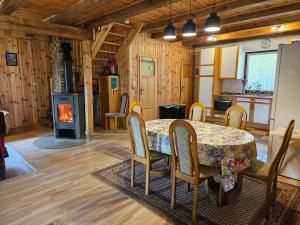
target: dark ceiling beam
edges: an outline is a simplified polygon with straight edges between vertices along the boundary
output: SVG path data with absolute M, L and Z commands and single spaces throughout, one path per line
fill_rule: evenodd
M 0 4 L 0 13 L 9 15 L 10 14 L 17 10 L 20 7 L 24 4 L 25 0 L 2 0 Z
M 104 15 L 96 19 L 90 21 L 83 24 L 85 26 L 83 27 L 91 28 L 96 27 L 107 24 L 113 22 L 124 21 L 125 19 L 150 11 L 169 5 L 170 1 L 171 0 L 144 0 L 144 1 L 134 4 L 128 6 Z M 172 4 L 178 2 L 183 0 L 172 0 Z
M 260 20 L 265 19 L 268 17 L 272 16 L 273 17 L 284 16 L 288 14 L 294 14 L 298 12 L 299 14 L 300 6 L 300 2 L 295 2 L 297 3 L 293 3 L 275 7 L 268 8 L 247 13 L 222 19 L 221 17 L 221 20 L 222 26 L 226 26 L 231 25 L 243 23 Z M 197 34 L 201 36 L 203 33 L 203 25 L 205 17 L 203 19 L 199 25 L 197 26 L 201 33 Z M 164 37 L 163 36 L 163 32 L 159 32 L 161 33 L 156 33 L 152 34 L 152 38 L 156 39 Z M 182 34 L 182 29 L 177 29 L 177 33 L 179 37 L 178 40 L 181 40 L 180 34 Z M 222 32 L 222 28 L 221 31 L 218 33 Z M 219 34 L 215 33 L 213 34 Z
M 235 11 L 240 8 L 252 5 L 265 3 L 266 2 L 274 2 L 274 0 L 232 0 L 234 1 L 229 1 L 224 3 L 218 4 L 215 6 L 216 12 L 221 13 L 227 11 Z M 151 23 L 149 23 L 144 26 L 143 31 L 149 32 L 153 29 L 154 29 L 166 26 L 168 22 L 169 18 L 166 18 L 166 19 Z M 207 17 L 212 11 L 212 6 L 196 10 L 195 9 L 192 13 L 194 19 L 202 17 Z M 173 23 L 178 23 L 183 22 L 189 17 L 189 13 L 185 13 L 180 15 L 174 16 L 172 18 Z
M 54 36 L 82 40 L 89 40 L 91 37 L 90 33 L 86 30 L 79 28 L 71 26 L 54 24 L 38 20 L 29 19 L 21 18 L 10 15 L 0 14 L 0 29 L 5 30 L 22 32 L 30 34 L 34 34 L 50 36 Z
M 254 37 L 259 35 L 258 29 L 264 29 L 264 32 L 270 34 L 274 34 L 291 31 L 295 31 L 295 27 L 293 23 L 299 23 L 300 19 L 300 14 L 293 15 L 284 17 L 268 19 L 269 20 L 260 21 L 249 23 L 237 25 L 234 27 L 232 26 L 226 27 L 219 33 L 214 35 L 203 32 L 199 33 L 197 37 L 188 40 L 184 40 L 182 43 L 187 46 L 191 46 L 203 43 L 205 44 L 212 43 L 216 42 L 211 42 L 207 40 L 209 36 L 213 36 L 219 41 L 224 41 L 228 39 L 236 39 L 242 35 L 243 34 L 247 34 L 246 37 Z M 275 25 L 280 25 L 283 24 L 287 24 L 283 32 L 277 31 L 272 31 L 271 27 Z M 297 25 L 296 29 L 300 29 Z M 237 38 L 232 38 L 233 36 Z
M 83 0 L 85 1 L 80 1 L 79 3 L 72 6 L 66 10 L 61 13 L 54 16 L 47 21 L 58 24 L 72 25 L 76 25 L 76 17 L 84 14 L 89 12 L 97 7 L 111 2 L 111 0 Z

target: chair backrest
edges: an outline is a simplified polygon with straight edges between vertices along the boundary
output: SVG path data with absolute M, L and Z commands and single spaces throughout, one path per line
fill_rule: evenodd
M 284 135 L 283 140 L 279 149 L 279 150 L 276 155 L 271 164 L 269 171 L 269 178 L 271 178 L 274 176 L 278 175 L 280 168 L 285 156 L 287 150 L 289 146 L 290 141 L 292 136 L 295 123 L 295 121 L 293 120 L 291 120 L 286 130 Z
M 135 101 L 130 105 L 129 110 L 129 112 L 135 112 L 142 116 L 143 115 L 142 112 L 143 111 L 142 106 L 139 102 Z
M 225 114 L 225 126 L 228 126 L 237 128 L 242 129 L 246 129 L 247 117 L 247 113 L 245 109 L 242 107 L 237 105 L 229 108 L 227 110 Z
M 132 153 L 140 157 L 146 158 L 149 157 L 149 148 L 147 140 L 145 125 L 145 123 L 143 119 L 138 113 L 134 112 L 130 112 L 127 117 L 127 124 L 130 137 L 130 139 L 132 147 Z
M 176 120 L 171 123 L 169 130 L 170 144 L 171 148 L 172 160 L 172 165 L 182 173 L 194 177 L 194 174 L 199 174 L 199 165 L 197 145 L 197 138 L 196 133 L 193 127 L 187 122 L 183 120 Z
M 205 122 L 206 113 L 206 109 L 205 105 L 201 102 L 196 102 L 191 106 L 189 114 L 189 120 L 191 120 L 201 122 Z
M 120 109 L 120 113 L 122 113 L 126 114 L 128 109 L 129 99 L 129 97 L 127 93 L 123 93 L 125 94 L 122 94 L 121 98 Z

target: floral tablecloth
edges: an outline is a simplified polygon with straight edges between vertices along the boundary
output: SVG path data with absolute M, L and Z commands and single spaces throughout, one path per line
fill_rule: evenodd
M 197 136 L 199 160 L 202 165 L 221 167 L 222 174 L 221 175 L 221 182 L 225 192 L 233 189 L 237 180 L 237 173 L 250 167 L 251 158 L 256 156 L 256 145 L 254 136 L 246 131 L 234 128 L 221 126 L 212 124 L 186 120 L 195 128 Z M 162 119 L 158 120 L 146 121 L 146 128 L 148 139 L 150 149 L 171 155 L 168 131 L 169 133 L 169 127 L 173 120 L 171 119 Z

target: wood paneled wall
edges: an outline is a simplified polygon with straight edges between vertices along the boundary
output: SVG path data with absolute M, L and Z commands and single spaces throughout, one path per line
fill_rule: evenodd
M 182 62 L 189 64 L 193 64 L 194 57 L 194 53 L 193 49 L 188 49 L 178 44 L 172 44 L 167 42 L 151 39 L 149 34 L 142 33 L 139 34 L 131 45 L 128 52 L 119 64 L 119 69 L 121 88 L 121 92 L 128 92 L 130 96 L 130 101 L 137 100 L 139 99 L 138 93 L 139 75 L 139 57 L 142 56 L 151 57 L 156 59 L 158 63 L 157 96 L 157 105 L 176 103 L 180 103 L 180 78 L 182 70 Z
M 0 96 L 3 107 L 7 109 L 10 113 L 10 127 L 15 128 L 33 125 L 49 117 L 50 109 L 50 95 L 49 80 L 50 76 L 49 51 L 48 39 L 40 40 L 29 38 L 0 37 Z M 17 53 L 18 61 L 18 66 L 7 66 L 6 61 L 6 52 L 10 52 Z

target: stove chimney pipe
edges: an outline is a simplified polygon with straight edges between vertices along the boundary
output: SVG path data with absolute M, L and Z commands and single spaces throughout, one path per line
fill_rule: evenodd
M 61 50 L 63 54 L 64 68 L 65 87 L 65 92 L 68 93 L 73 93 L 73 86 L 72 69 L 72 57 L 71 53 L 72 49 L 71 45 L 65 42 L 64 41 L 61 45 Z

